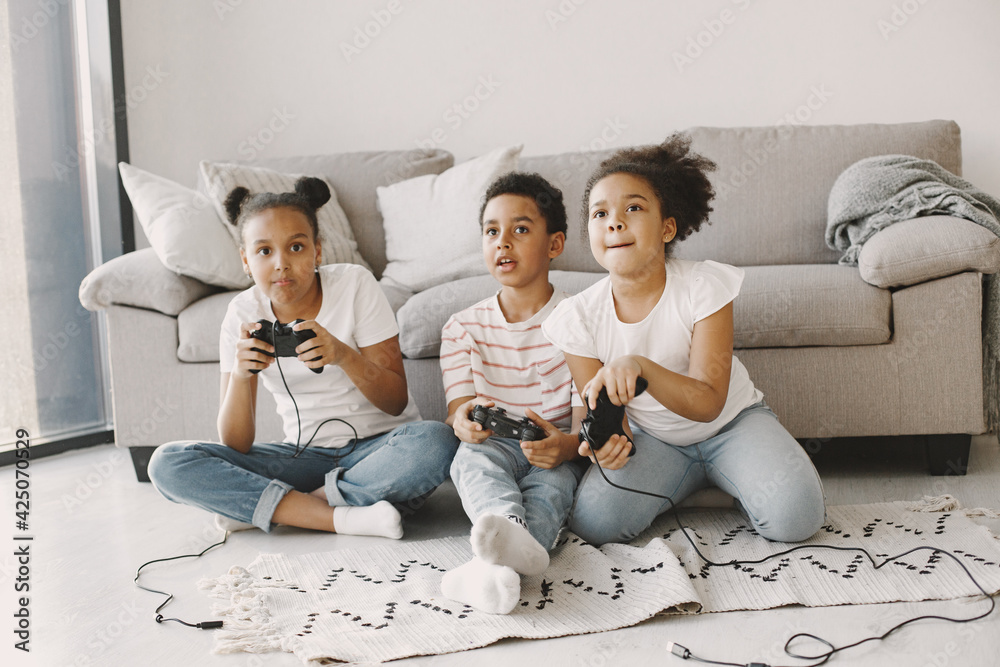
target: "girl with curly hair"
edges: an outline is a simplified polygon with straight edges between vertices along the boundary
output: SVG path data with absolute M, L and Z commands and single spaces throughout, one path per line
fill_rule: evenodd
M 733 497 L 755 531 L 766 538 L 784 542 L 805 540 L 821 527 L 826 512 L 821 481 L 807 454 L 781 425 L 733 352 L 733 303 L 745 275 L 741 269 L 711 261 L 673 259 L 673 247 L 707 222 L 714 191 L 706 173 L 715 169 L 713 161 L 690 151 L 690 138 L 675 134 L 658 146 L 623 149 L 602 163 L 588 182 L 583 200 L 592 253 L 609 275 L 590 288 L 562 302 L 543 325 L 543 332 L 565 355 L 580 395 L 593 408 L 603 388 L 613 404 L 627 406 L 623 426 L 628 436 L 615 435 L 593 450 L 582 442 L 577 453 L 600 463 L 612 483 L 658 494 L 671 500 L 615 488 L 592 465 L 579 485 L 569 528 L 593 544 L 629 541 L 650 525 L 654 518 L 699 489 L 715 485 Z M 639 376 L 648 381 L 648 392 L 635 395 Z

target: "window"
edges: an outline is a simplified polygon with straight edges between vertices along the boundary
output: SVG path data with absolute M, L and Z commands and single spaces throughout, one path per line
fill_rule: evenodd
M 34 445 L 49 442 L 107 442 L 111 423 L 102 316 L 83 309 L 77 295 L 81 281 L 92 268 L 124 251 L 116 164 L 124 119 L 115 117 L 114 105 L 111 32 L 120 14 L 116 2 L 10 0 L 0 7 L 0 27 L 9 38 L 0 53 L 0 250 L 5 256 L 0 298 L 7 327 L 6 353 L 0 356 L 0 426 L 0 453 L 13 449 L 16 429 L 27 429 Z

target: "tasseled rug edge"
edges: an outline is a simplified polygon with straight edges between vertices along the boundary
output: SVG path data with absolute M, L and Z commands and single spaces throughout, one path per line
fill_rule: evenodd
M 224 601 L 213 606 L 213 613 L 223 618 L 223 628 L 215 632 L 214 653 L 233 653 L 237 652 L 264 653 L 283 649 L 281 637 L 271 620 L 263 595 L 266 589 L 277 587 L 281 584 L 257 580 L 246 568 L 235 566 L 226 574 L 214 579 L 208 578 L 199 581 L 198 588 L 209 592 L 210 596 Z
M 922 500 L 913 502 L 903 502 L 905 508 L 915 512 L 960 512 L 968 517 L 1000 518 L 1000 514 L 997 510 L 988 508 L 964 508 L 958 500 L 951 495 L 946 494 L 939 496 L 923 496 Z

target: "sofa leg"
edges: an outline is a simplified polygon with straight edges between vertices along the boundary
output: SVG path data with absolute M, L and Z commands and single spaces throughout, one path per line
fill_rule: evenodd
M 941 435 L 924 435 L 926 455 L 930 475 L 965 475 L 968 467 L 971 444 L 971 435 L 965 434 L 945 434 Z
M 141 446 L 137 447 L 130 447 L 129 450 L 138 482 L 151 482 L 147 470 L 148 463 L 156 447 L 150 446 Z

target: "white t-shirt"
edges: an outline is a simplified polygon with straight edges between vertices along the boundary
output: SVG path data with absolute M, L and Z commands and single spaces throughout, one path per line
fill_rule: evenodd
M 711 261 L 698 262 L 671 258 L 666 264 L 666 284 L 658 303 L 640 323 L 624 323 L 617 319 L 609 276 L 586 290 L 564 301 L 542 325 L 543 333 L 558 347 L 568 354 L 598 359 L 605 364 L 623 355 L 638 354 L 674 372 L 687 375 L 689 370 L 690 352 L 694 324 L 719 310 L 732 301 L 739 292 L 744 273 L 741 269 Z M 627 407 L 628 418 L 648 433 L 667 443 L 684 446 L 700 442 L 716 434 L 743 409 L 761 400 L 763 396 L 754 386 L 741 362 L 733 356 L 728 398 L 722 412 L 714 421 L 706 423 L 689 420 L 667 409 L 647 393 L 637 396 Z
M 278 413 L 282 420 L 285 441 L 294 444 L 298 435 L 297 406 L 302 426 L 300 444 L 307 442 L 319 424 L 329 418 L 340 418 L 351 424 L 361 439 L 390 431 L 400 425 L 421 419 L 411 395 L 402 415 L 392 416 L 374 406 L 339 367 L 326 365 L 318 375 L 295 357 L 281 357 L 257 375 L 264 387 L 275 397 Z M 329 264 L 319 268 L 322 291 L 322 305 L 315 320 L 335 337 L 355 350 L 379 343 L 398 334 L 398 327 L 390 306 L 372 274 L 365 267 L 349 264 Z M 276 321 L 269 299 L 254 285 L 237 295 L 231 302 L 223 322 L 220 338 L 220 369 L 223 374 L 231 372 L 235 362 L 235 351 L 241 322 Z M 340 422 L 330 422 L 322 426 L 310 446 L 332 448 L 339 448 L 348 444 L 353 435 L 351 428 Z M 279 372 L 278 361 L 294 400 L 294 406 Z
M 568 295 L 560 290 L 554 290 L 552 297 L 539 311 L 524 322 L 508 323 L 500 307 L 497 294 L 451 316 L 443 328 L 440 360 L 447 403 L 464 396 L 476 396 L 492 401 L 513 416 L 524 416 L 526 408 L 530 408 L 540 416 L 565 432 L 571 428 L 573 381 L 562 352 L 544 337 L 540 325 Z

